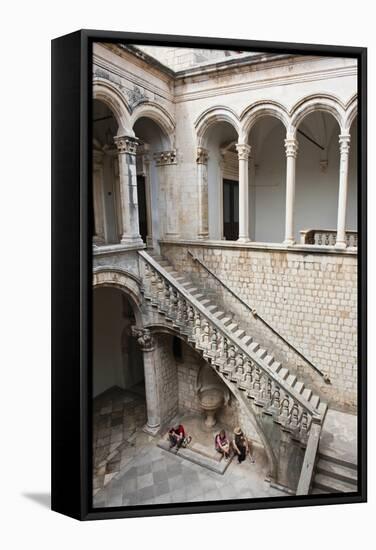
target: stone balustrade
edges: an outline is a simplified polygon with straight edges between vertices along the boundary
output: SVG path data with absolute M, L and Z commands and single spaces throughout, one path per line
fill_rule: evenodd
M 336 246 L 337 232 L 336 230 L 317 229 L 306 229 L 300 231 L 300 244 L 306 244 L 322 246 Z M 351 247 L 356 248 L 358 244 L 358 235 L 356 231 L 346 231 L 345 235 L 346 247 Z
M 143 273 L 143 296 L 159 314 L 164 315 L 167 322 L 193 345 L 212 366 L 222 378 L 233 384 L 251 400 L 253 405 L 264 413 L 273 417 L 274 422 L 279 424 L 296 439 L 306 444 L 312 422 L 322 424 L 323 416 L 319 409 L 295 388 L 286 381 L 287 375 L 280 375 L 272 369 L 272 360 L 265 350 L 261 350 L 257 347 L 247 346 L 229 330 L 215 317 L 157 262 L 144 251 L 139 251 Z

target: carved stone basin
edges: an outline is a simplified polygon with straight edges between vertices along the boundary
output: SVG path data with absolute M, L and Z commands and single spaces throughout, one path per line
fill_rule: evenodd
M 213 387 L 211 388 L 205 389 L 199 392 L 198 397 L 199 397 L 200 405 L 206 414 L 205 423 L 206 427 L 212 428 L 216 423 L 215 413 L 224 403 L 224 392 L 219 388 Z

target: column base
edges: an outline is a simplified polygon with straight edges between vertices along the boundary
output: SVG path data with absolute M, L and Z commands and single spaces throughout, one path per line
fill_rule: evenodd
M 209 238 L 209 234 L 207 233 L 201 233 L 203 234 L 198 234 L 197 237 L 198 240 L 208 240 Z
M 179 238 L 180 236 L 180 234 L 178 233 L 166 233 L 165 236 L 167 239 L 172 239 L 174 240 Z
M 160 425 L 154 426 L 150 426 L 147 424 L 145 424 L 142 429 L 142 431 L 154 437 L 155 436 L 158 434 L 161 428 L 161 426 Z
M 124 244 L 125 245 L 129 244 L 136 245 L 143 245 L 145 244 L 142 239 L 141 236 L 131 236 L 123 235 L 121 239 L 120 244 Z
M 286 239 L 283 244 L 286 246 L 292 246 L 296 244 L 296 241 L 293 239 Z
M 248 237 L 239 237 L 237 240 L 237 242 L 244 243 L 252 242 L 250 241 L 252 240 Z
M 336 249 L 340 249 L 343 250 L 347 248 L 346 242 L 344 241 L 336 241 L 335 246 Z

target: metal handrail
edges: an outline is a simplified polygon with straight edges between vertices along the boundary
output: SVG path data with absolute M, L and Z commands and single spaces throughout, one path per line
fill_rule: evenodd
M 311 368 L 321 376 L 326 384 L 331 384 L 330 378 L 317 367 L 301 352 L 283 336 L 272 326 L 253 308 L 248 304 L 235 292 L 219 277 L 199 258 L 196 256 L 188 249 L 188 253 L 192 258 L 193 260 L 197 262 L 234 297 L 247 309 L 251 312 L 253 316 L 257 318 L 266 326 L 281 340 L 300 357 L 307 363 L 311 366 Z

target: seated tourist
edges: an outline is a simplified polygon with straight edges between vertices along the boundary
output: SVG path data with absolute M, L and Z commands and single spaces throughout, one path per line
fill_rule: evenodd
M 215 437 L 215 449 L 224 456 L 226 460 L 229 458 L 230 454 L 230 443 L 227 438 L 225 431 L 226 430 L 221 430 Z
M 238 463 L 240 464 L 245 460 L 247 453 L 252 463 L 256 462 L 255 461 L 252 455 L 251 448 L 251 442 L 246 437 L 240 427 L 236 427 L 234 430 L 233 449 L 238 458 Z
M 177 452 L 181 446 L 185 447 L 191 442 L 191 437 L 186 434 L 183 424 L 179 424 L 175 429 L 174 427 L 170 429 L 168 433 L 168 437 L 170 442 L 170 449 L 176 447 Z

